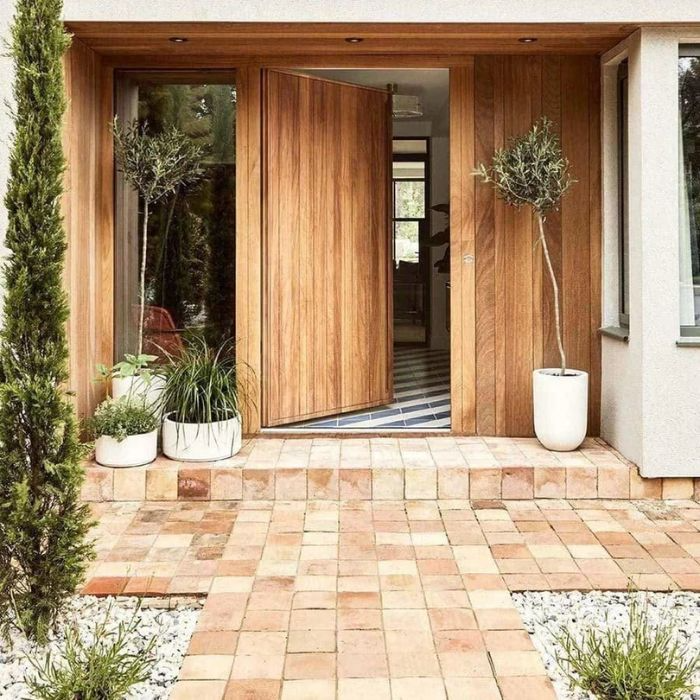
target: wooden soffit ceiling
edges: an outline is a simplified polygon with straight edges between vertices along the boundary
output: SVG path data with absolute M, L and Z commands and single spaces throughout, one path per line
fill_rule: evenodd
M 67 22 L 68 29 L 81 41 L 99 54 L 116 57 L 156 56 L 178 58 L 209 56 L 227 58 L 301 56 L 334 56 L 338 57 L 411 55 L 416 56 L 440 55 L 444 56 L 483 53 L 550 53 L 601 54 L 631 34 L 637 27 L 632 25 L 612 24 L 404 24 L 310 23 L 223 23 Z M 522 39 L 537 39 L 528 44 Z M 347 39 L 361 39 L 353 44 Z M 173 38 L 185 39 L 178 44 Z

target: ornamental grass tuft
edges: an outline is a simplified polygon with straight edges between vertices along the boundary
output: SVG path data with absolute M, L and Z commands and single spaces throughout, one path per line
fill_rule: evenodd
M 687 657 L 670 621 L 654 625 L 650 622 L 647 607 L 634 600 L 630 603 L 629 624 L 625 627 L 587 628 L 580 636 L 563 629 L 556 637 L 559 648 L 556 661 L 567 677 L 572 688 L 578 688 L 592 695 L 599 700 L 680 700 L 693 690 L 693 676 L 698 667 L 698 655 Z
M 154 660 L 155 637 L 141 643 L 137 642 L 139 622 L 138 608 L 128 623 L 121 622 L 114 630 L 109 625 L 110 609 L 88 634 L 81 633 L 76 621 L 69 625 L 65 632 L 65 644 L 61 653 L 53 651 L 47 654 L 43 661 L 28 659 L 35 670 L 25 680 L 36 700 L 123 700 L 134 686 L 149 679 Z

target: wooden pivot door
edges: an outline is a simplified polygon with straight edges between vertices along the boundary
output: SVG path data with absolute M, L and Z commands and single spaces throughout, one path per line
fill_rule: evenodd
M 263 206 L 264 217 L 263 372 L 263 425 L 273 426 L 385 404 L 393 401 L 392 356 L 392 271 L 390 225 L 391 97 L 386 91 L 271 69 L 264 73 L 264 145 Z

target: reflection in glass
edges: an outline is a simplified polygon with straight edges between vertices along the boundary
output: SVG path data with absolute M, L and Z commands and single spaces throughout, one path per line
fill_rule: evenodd
M 124 121 L 138 120 L 153 134 L 173 123 L 204 149 L 204 177 L 196 185 L 181 188 L 173 195 L 156 204 L 149 219 L 146 265 L 146 314 L 144 332 L 144 352 L 162 356 L 164 352 L 177 353 L 187 335 L 199 334 L 214 346 L 234 336 L 235 230 L 235 131 L 236 93 L 234 84 L 173 84 L 150 79 L 125 79 L 118 94 L 120 115 Z M 139 223 L 142 208 L 137 195 L 118 182 L 115 252 L 115 348 L 117 358 L 134 351 L 138 320 L 133 310 L 138 306 Z

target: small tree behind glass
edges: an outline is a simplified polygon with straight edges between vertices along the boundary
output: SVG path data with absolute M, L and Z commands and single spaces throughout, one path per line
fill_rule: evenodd
M 145 285 L 147 253 L 149 208 L 155 203 L 174 192 L 180 187 L 196 183 L 203 175 L 201 164 L 204 151 L 174 125 L 156 134 L 149 134 L 147 123 L 140 126 L 137 121 L 124 128 L 115 117 L 113 128 L 115 158 L 119 170 L 130 185 L 137 190 L 143 201 L 142 240 L 139 292 L 139 315 L 137 356 L 142 356 L 145 307 Z

